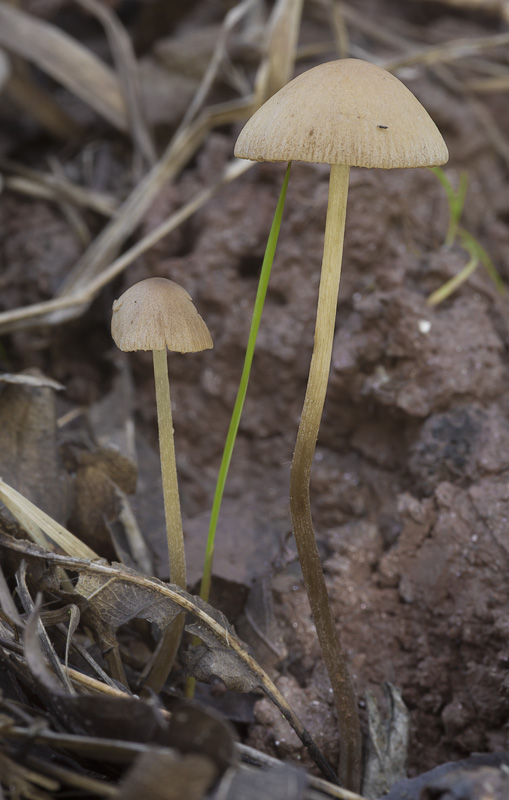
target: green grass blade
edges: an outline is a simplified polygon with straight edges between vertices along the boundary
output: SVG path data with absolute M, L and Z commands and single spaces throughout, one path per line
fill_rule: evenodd
M 453 243 L 457 234 L 459 222 L 462 214 L 465 202 L 468 185 L 468 175 L 465 171 L 460 174 L 459 188 L 455 190 L 446 175 L 443 169 L 439 167 L 432 167 L 431 170 L 435 175 L 441 184 L 446 194 L 449 210 L 449 223 L 444 245 L 449 248 Z
M 447 281 L 438 289 L 429 296 L 427 300 L 428 305 L 435 306 L 442 302 L 458 289 L 460 285 L 466 281 L 475 270 L 479 264 L 479 259 L 476 255 L 472 254 L 470 260 L 457 275 Z
M 201 584 L 200 597 L 206 601 L 209 597 L 216 529 L 227 476 L 246 395 L 257 336 L 279 233 L 290 172 L 291 163 L 289 163 L 286 171 L 282 189 L 276 209 L 267 244 L 260 276 L 242 374 L 226 440 L 216 486 L 212 509 L 207 542 L 203 576 Z
M 471 254 L 476 255 L 486 270 L 489 276 L 494 284 L 497 291 L 500 295 L 504 295 L 506 288 L 504 283 L 491 258 L 487 252 L 477 240 L 467 231 L 460 227 L 458 234 L 461 240 L 463 247 Z

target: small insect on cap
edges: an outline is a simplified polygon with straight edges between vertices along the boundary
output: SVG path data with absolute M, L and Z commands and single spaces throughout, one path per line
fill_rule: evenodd
M 271 97 L 251 118 L 240 133 L 235 148 L 235 156 L 256 161 L 286 162 L 294 160 L 310 162 L 377 168 L 424 167 L 444 164 L 448 159 L 448 150 L 437 127 L 421 104 L 405 85 L 389 72 L 371 63 L 356 59 L 344 59 L 325 63 L 302 73 Z
M 214 347 L 206 324 L 197 311 L 188 292 L 182 287 L 169 279 L 161 278 L 150 278 L 134 284 L 113 304 L 113 312 L 111 328 L 112 336 L 119 349 L 123 351 L 150 350 L 168 350 L 182 353 L 202 351 Z

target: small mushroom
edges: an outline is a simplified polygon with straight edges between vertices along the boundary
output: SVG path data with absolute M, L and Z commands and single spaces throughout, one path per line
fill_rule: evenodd
M 256 161 L 284 162 L 295 160 L 331 164 L 328 205 L 313 351 L 305 399 L 292 463 L 290 483 L 290 503 L 293 527 L 305 583 L 318 635 L 334 693 L 339 722 L 341 747 L 340 778 L 347 788 L 358 791 L 361 771 L 361 741 L 356 700 L 329 603 L 312 523 L 309 494 L 310 473 L 323 409 L 330 368 L 341 268 L 350 166 L 391 168 L 436 166 L 448 160 L 447 148 L 436 126 L 418 100 L 396 77 L 379 67 L 357 59 L 344 59 L 323 64 L 301 74 L 271 97 L 245 125 L 236 143 L 235 156 Z
M 121 351 L 151 350 L 153 354 L 161 465 L 171 581 L 181 587 L 186 589 L 186 565 L 176 466 L 166 350 L 184 353 L 201 351 L 213 347 L 212 339 L 205 323 L 193 304 L 190 296 L 185 289 L 169 279 L 161 278 L 150 278 L 134 284 L 114 303 L 111 328 L 112 337 Z

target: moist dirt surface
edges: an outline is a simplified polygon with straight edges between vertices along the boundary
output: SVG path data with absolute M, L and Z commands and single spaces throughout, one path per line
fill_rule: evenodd
M 443 187 L 429 170 L 353 170 L 351 177 L 344 259 L 330 382 L 311 480 L 312 511 L 330 598 L 366 728 L 365 697 L 369 689 L 383 706 L 385 682 L 398 686 L 410 714 L 409 775 L 476 753 L 508 749 L 509 677 L 509 399 L 509 307 L 482 265 L 446 301 L 431 307 L 426 298 L 465 266 L 471 257 L 459 240 L 444 248 L 449 212 Z M 186 287 L 211 331 L 215 348 L 202 354 L 169 355 L 177 457 L 191 584 L 198 584 L 216 476 L 240 374 L 263 253 L 285 166 L 261 163 L 224 188 L 195 215 L 110 283 L 80 318 L 64 324 L 16 330 L 2 337 L 1 367 L 10 373 L 37 368 L 66 387 L 57 397 L 58 416 L 89 412 L 98 436 L 113 439 L 123 413 L 135 421 L 139 474 L 133 509 L 154 556 L 158 576 L 167 577 L 164 524 L 158 472 L 156 415 L 150 353 L 120 354 L 112 344 L 109 329 L 112 301 L 135 281 L 152 276 L 168 277 Z M 288 509 L 289 472 L 311 353 L 328 186 L 328 167 L 295 163 L 245 406 L 218 528 L 215 597 L 332 762 L 337 763 L 338 747 L 334 707 L 298 565 Z M 473 76 L 469 65 L 437 68 L 408 65 L 399 75 L 430 112 L 445 137 L 451 157 L 445 173 L 456 187 L 462 170 L 468 171 L 468 189 L 461 225 L 487 252 L 505 284 L 509 284 L 508 92 L 464 93 L 460 87 Z M 3 311 L 52 297 L 83 250 L 60 207 L 4 189 L 0 204 L 1 253 L 0 306 Z M 376 25 L 403 37 L 412 30 L 424 46 L 441 41 L 493 35 L 507 29 L 500 18 L 437 3 L 386 2 L 359 2 L 358 10 Z M 240 124 L 211 133 L 193 161 L 160 194 L 140 226 L 142 235 L 218 176 L 231 155 Z M 56 153 L 77 181 L 85 174 L 83 151 L 37 135 L 28 123 L 19 131 L 13 122 L 1 133 L 1 155 L 44 169 L 48 155 Z M 246 742 L 283 758 L 304 759 L 300 742 L 268 700 L 260 699 L 244 732 Z M 105 167 L 95 176 L 110 193 L 120 192 L 129 160 L 128 147 L 99 135 L 94 144 Z M 65 476 L 47 495 L 50 511 L 79 535 L 87 536 L 72 500 L 77 471 L 68 461 Z M 331 41 L 331 30 L 320 4 L 310 4 L 303 23 L 302 43 Z M 351 41 L 383 60 L 392 50 L 352 25 Z M 195 3 L 187 21 L 188 30 L 213 14 Z M 335 54 L 304 57 L 298 71 Z

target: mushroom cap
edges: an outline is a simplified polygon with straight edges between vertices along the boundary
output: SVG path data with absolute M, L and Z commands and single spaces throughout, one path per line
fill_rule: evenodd
M 260 107 L 241 131 L 235 147 L 235 156 L 256 161 L 284 162 L 294 160 L 365 167 L 394 168 L 434 166 L 448 161 L 448 150 L 437 127 L 421 104 L 405 85 L 389 72 L 371 63 L 356 59 L 343 59 L 324 63 L 301 74 L 281 89 Z
M 197 311 L 188 292 L 181 286 L 166 278 L 150 278 L 134 284 L 114 302 L 111 329 L 113 339 L 120 350 L 125 351 L 148 350 L 169 350 L 182 353 L 202 351 L 214 347 L 206 324 Z

